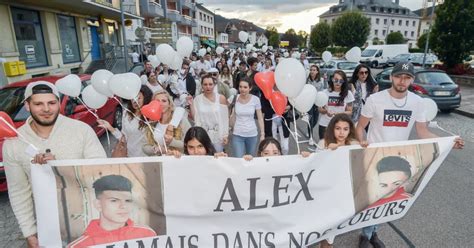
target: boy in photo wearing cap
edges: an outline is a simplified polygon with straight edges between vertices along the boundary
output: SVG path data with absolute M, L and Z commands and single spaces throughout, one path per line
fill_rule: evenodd
M 102 244 L 112 243 L 118 241 L 136 239 L 156 236 L 156 233 L 150 228 L 146 226 L 137 226 L 130 218 L 130 214 L 133 206 L 132 191 L 132 184 L 130 180 L 120 175 L 107 175 L 97 180 L 92 184 L 95 191 L 96 198 L 94 201 L 94 207 L 100 212 L 100 218 L 91 220 L 83 235 L 68 245 L 69 248 L 87 247 Z
M 32 155 L 30 145 L 18 139 L 7 139 L 3 146 L 3 160 L 7 179 L 10 203 L 24 237 L 26 237 L 28 247 L 39 247 L 37 236 L 36 220 L 31 185 L 31 173 L 30 168 L 31 164 L 46 164 L 49 160 L 106 158 L 106 153 L 92 128 L 83 122 L 71 119 L 60 114 L 60 96 L 58 90 L 53 84 L 44 81 L 32 82 L 26 87 L 24 95 L 26 109 L 31 115 L 18 130 L 25 138 L 27 142 L 35 146 L 38 150 L 37 155 Z
M 407 141 L 414 125 L 419 139 L 435 138 L 439 137 L 428 130 L 423 101 L 421 97 L 413 93 L 408 91 L 409 87 L 413 82 L 415 78 L 415 73 L 413 65 L 409 62 L 399 62 L 393 69 L 390 78 L 392 82 L 392 87 L 388 89 L 372 94 L 367 100 L 363 107 L 359 121 L 356 128 L 356 134 L 361 146 L 366 147 L 371 143 L 402 141 Z M 359 243 L 359 247 L 363 248 L 372 246 L 376 248 L 380 248 L 385 247 L 384 243 L 378 238 L 376 231 L 379 226 L 376 225 L 363 228 Z M 457 137 L 454 144 L 454 148 L 463 149 L 464 143 L 461 137 Z M 370 121 L 370 123 L 366 140 L 364 136 L 364 130 Z

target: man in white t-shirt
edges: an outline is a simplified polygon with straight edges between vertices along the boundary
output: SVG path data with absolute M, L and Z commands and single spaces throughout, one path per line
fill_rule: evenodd
M 401 62 L 396 65 L 392 71 L 391 78 L 392 88 L 372 94 L 367 100 L 362 110 L 361 116 L 356 128 L 356 133 L 361 146 L 366 147 L 371 143 L 398 141 L 408 140 L 411 130 L 415 126 L 418 137 L 422 139 L 438 137 L 429 131 L 421 97 L 407 90 L 414 80 L 415 76 L 414 68 L 412 64 L 408 62 Z M 371 243 L 375 248 L 386 247 L 378 237 L 376 232 L 378 225 L 363 228 L 359 243 L 359 247 L 370 247 Z M 462 149 L 464 145 L 463 139 L 459 137 L 455 139 L 454 148 Z M 364 137 L 364 130 L 370 122 L 367 138 L 367 141 Z
M 196 74 L 197 75 L 201 75 L 199 74 L 203 71 L 207 72 L 211 69 L 211 65 L 209 61 L 205 60 L 203 56 L 201 56 L 199 60 L 194 62 L 194 70 Z

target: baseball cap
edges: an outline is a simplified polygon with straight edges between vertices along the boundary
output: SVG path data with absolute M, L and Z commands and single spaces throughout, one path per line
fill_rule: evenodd
M 28 84 L 27 86 L 24 93 L 24 98 L 25 100 L 32 96 L 34 94 L 42 94 L 49 93 L 53 94 L 59 98 L 60 98 L 59 92 L 55 85 L 49 82 L 45 81 L 38 81 Z
M 210 69 L 206 72 L 211 73 L 219 73 L 218 69 L 213 67 L 213 68 Z
M 394 67 L 391 74 L 392 75 L 406 74 L 412 76 L 410 77 L 415 77 L 414 67 L 412 63 L 408 62 L 398 62 Z

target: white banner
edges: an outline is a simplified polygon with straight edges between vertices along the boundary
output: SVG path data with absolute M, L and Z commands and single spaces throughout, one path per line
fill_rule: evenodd
M 248 161 L 238 158 L 224 158 L 185 156 L 179 159 L 171 157 L 55 161 L 49 166 L 32 166 L 33 186 L 40 244 L 47 247 L 84 247 L 96 245 L 100 247 L 262 247 L 303 247 L 329 237 L 378 223 L 382 223 L 403 217 L 451 150 L 454 137 L 434 139 L 375 144 L 365 149 L 358 146 L 349 146 L 314 154 L 306 159 L 298 155 L 258 158 Z

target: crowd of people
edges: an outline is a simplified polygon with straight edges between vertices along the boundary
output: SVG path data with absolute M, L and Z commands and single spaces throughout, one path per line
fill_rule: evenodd
M 172 155 L 177 157 L 189 155 L 233 156 L 250 160 L 256 157 L 287 155 L 289 151 L 290 122 L 295 121 L 294 116 L 309 115 L 308 134 L 302 134 L 310 138 L 308 144 L 310 148 L 329 149 L 334 150 L 341 146 L 361 144 L 364 148 L 370 143 L 406 140 L 414 125 L 420 138 L 436 137 L 427 127 L 419 96 L 407 91 L 414 78 L 413 66 L 409 63 L 396 65 L 392 73 L 392 88 L 379 92 L 369 67 L 360 64 L 351 76 L 338 69 L 331 78 L 321 74 L 318 66 L 309 64 L 303 52 L 299 59 L 307 71 L 307 82 L 328 96 L 328 103 L 321 107 L 313 106 L 308 113 L 293 113 L 294 109 L 289 104 L 283 116 L 276 116 L 269 101 L 264 96 L 254 80 L 256 72 L 274 71 L 282 57 L 278 52 L 262 52 L 250 54 L 243 52 L 227 52 L 220 55 L 208 53 L 203 56 L 193 54 L 184 60 L 180 70 L 174 72 L 165 63 L 153 68 L 150 62 L 145 62 L 145 69 L 141 74 L 147 76 L 147 82 L 142 85 L 137 100 L 126 102 L 120 130 L 104 120 L 98 120 L 98 124 L 112 133 L 119 140 L 112 153 L 112 157 L 134 157 Z M 25 125 L 19 128 L 19 132 L 28 137 L 42 150 L 49 150 L 34 157 L 32 162 L 42 164 L 53 159 L 101 158 L 107 156 L 92 129 L 84 124 L 59 114 L 59 94 L 53 84 L 38 83 L 29 85 L 25 92 L 26 108 L 31 114 Z M 31 159 L 22 152 L 27 148 L 25 144 L 14 140 L 7 140 L 4 146 L 4 163 L 8 180 L 11 205 L 30 247 L 37 247 L 36 226 L 31 190 L 29 166 Z M 386 109 L 410 111 L 412 117 L 407 119 L 407 125 L 387 126 L 384 122 L 383 114 Z M 359 247 L 385 247 L 376 234 L 377 226 L 364 228 Z M 162 108 L 160 121 L 147 121 L 141 113 L 140 108 L 156 99 Z M 321 247 L 332 247 L 333 238 L 321 242 Z M 458 138 L 454 144 L 455 148 L 463 148 L 463 140 Z M 301 152 L 302 157 L 310 157 L 310 152 Z M 312 134 L 318 124 L 318 138 Z M 184 114 L 178 115 L 178 108 L 185 110 Z

